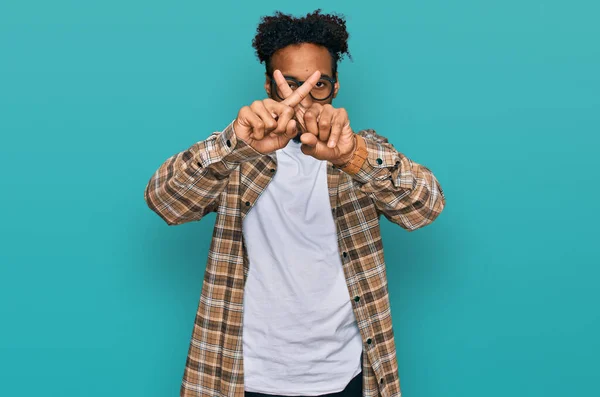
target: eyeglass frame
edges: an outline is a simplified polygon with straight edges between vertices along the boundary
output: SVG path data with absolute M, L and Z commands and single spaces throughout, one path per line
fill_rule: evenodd
M 328 96 L 322 99 L 316 99 L 310 91 L 309 94 L 313 100 L 318 101 L 325 101 L 332 97 L 332 96 L 335 91 L 335 83 L 337 83 L 337 79 L 335 77 L 321 76 L 320 79 L 326 80 L 330 82 L 332 86 L 331 90 Z M 286 98 L 282 98 L 279 94 L 277 84 L 273 76 L 270 74 L 271 85 L 271 89 L 274 90 L 276 95 L 279 99 L 283 100 Z M 290 76 L 284 76 L 287 82 L 289 80 L 295 83 L 300 87 L 305 81 L 301 81 L 294 78 Z

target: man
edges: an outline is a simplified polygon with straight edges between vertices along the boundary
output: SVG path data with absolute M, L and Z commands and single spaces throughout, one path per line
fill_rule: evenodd
M 146 204 L 171 226 L 201 219 L 213 210 L 217 215 L 202 290 L 180 392 L 182 396 L 401 396 L 379 220 L 381 215 L 410 232 L 433 222 L 445 206 L 444 194 L 433 172 L 397 151 L 387 139 L 372 130 L 353 131 L 346 110 L 331 106 L 341 87 L 336 64 L 348 52 L 345 22 L 343 17 L 323 14 L 318 10 L 299 19 L 282 13 L 262 18 L 253 45 L 266 68 L 265 89 L 268 97 L 244 107 L 227 127 L 166 160 L 151 178 L 145 191 Z

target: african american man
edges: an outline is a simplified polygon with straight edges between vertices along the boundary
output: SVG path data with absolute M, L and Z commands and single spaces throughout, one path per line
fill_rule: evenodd
M 153 175 L 145 188 L 146 204 L 170 226 L 202 219 L 207 213 L 216 212 L 216 220 L 180 392 L 181 397 L 337 396 L 400 397 L 401 393 L 380 227 L 380 215 L 410 232 L 434 222 L 445 206 L 444 191 L 431 171 L 395 149 L 388 139 L 370 129 L 354 132 L 346 110 L 332 105 L 341 87 L 337 64 L 348 52 L 346 23 L 343 16 L 324 14 L 319 10 L 299 18 L 279 12 L 262 18 L 253 42 L 258 58 L 266 66 L 265 90 L 268 97 L 241 108 L 232 123 L 167 159 Z

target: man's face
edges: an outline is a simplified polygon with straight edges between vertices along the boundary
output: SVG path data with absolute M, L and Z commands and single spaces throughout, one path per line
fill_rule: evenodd
M 337 95 L 339 88 L 339 82 L 337 82 L 337 76 L 332 76 L 332 58 L 329 52 L 325 47 L 309 43 L 301 43 L 303 44 L 290 45 L 275 52 L 271 59 L 272 70 L 280 70 L 285 77 L 290 77 L 299 81 L 304 81 L 317 70 L 321 72 L 321 76 L 332 78 L 336 78 L 336 81 L 333 85 L 333 94 L 324 100 L 315 100 L 309 95 L 300 103 L 306 108 L 310 107 L 314 102 L 322 104 L 331 104 L 333 100 Z M 265 89 L 269 97 L 277 101 L 283 100 L 273 91 L 275 88 L 270 78 L 267 74 L 265 84 Z M 325 83 L 318 85 L 324 87 L 330 84 L 324 80 Z M 321 98 L 318 94 L 314 97 Z

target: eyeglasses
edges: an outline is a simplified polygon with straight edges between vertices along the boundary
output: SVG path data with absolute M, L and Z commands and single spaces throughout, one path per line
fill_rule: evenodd
M 310 92 L 310 96 L 317 101 L 323 101 L 329 99 L 333 95 L 336 79 L 325 76 L 322 76 Z M 284 76 L 289 85 L 292 90 L 295 90 L 302 85 L 305 81 L 300 81 L 288 76 Z M 279 90 L 276 83 L 274 78 L 271 75 L 271 81 L 272 89 L 280 100 L 284 100 L 285 98 L 283 94 Z

